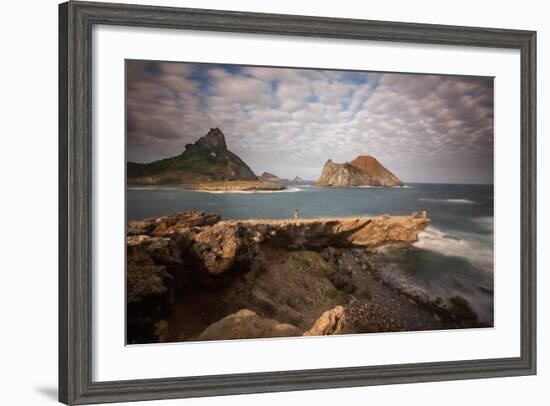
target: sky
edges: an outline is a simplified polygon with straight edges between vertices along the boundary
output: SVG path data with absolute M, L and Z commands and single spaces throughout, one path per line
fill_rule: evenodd
M 264 171 L 289 179 L 297 175 L 308 180 L 318 179 L 325 161 L 349 162 L 359 155 L 372 155 L 403 181 L 439 183 L 493 183 L 493 78 L 427 74 L 418 74 L 244 66 L 171 62 L 132 61 L 127 61 L 127 160 L 135 162 L 148 162 L 177 155 L 212 128 L 217 127 L 223 131 L 229 149 L 243 159 L 258 176 Z

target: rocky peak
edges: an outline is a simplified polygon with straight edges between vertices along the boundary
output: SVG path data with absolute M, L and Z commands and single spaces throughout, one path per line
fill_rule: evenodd
M 198 183 L 231 180 L 257 180 L 256 176 L 247 164 L 235 154 L 228 150 L 224 134 L 219 128 L 211 128 L 207 133 L 192 144 L 187 144 L 184 151 L 179 155 L 146 164 L 128 163 L 128 184 L 147 185 L 176 184 L 188 185 Z
M 196 145 L 204 147 L 211 149 L 215 151 L 227 151 L 227 146 L 223 132 L 219 128 L 211 128 L 208 133 L 197 140 Z

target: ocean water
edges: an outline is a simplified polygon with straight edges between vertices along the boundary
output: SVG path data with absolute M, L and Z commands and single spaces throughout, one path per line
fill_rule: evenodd
M 407 250 L 389 250 L 381 252 L 383 267 L 379 270 L 383 279 L 403 289 L 430 299 L 441 298 L 448 301 L 451 297 L 460 296 L 468 300 L 472 308 L 483 322 L 493 323 L 493 185 L 427 184 L 410 183 L 403 187 L 389 188 L 362 187 L 356 188 L 318 188 L 307 182 L 289 185 L 289 189 L 284 191 L 260 192 L 221 193 L 186 191 L 178 187 L 127 188 L 127 221 L 140 220 L 186 210 L 198 210 L 218 213 L 225 219 L 274 218 L 291 218 L 296 209 L 303 218 L 323 217 L 388 215 L 406 215 L 416 211 L 426 210 L 431 220 L 430 226 L 420 234 L 419 241 Z

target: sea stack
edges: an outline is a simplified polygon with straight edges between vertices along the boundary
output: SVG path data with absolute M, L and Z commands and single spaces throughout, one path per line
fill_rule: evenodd
M 366 186 L 378 186 L 385 187 L 402 186 L 403 184 L 397 177 L 386 168 L 375 158 L 371 156 L 359 156 L 350 162 L 340 163 L 335 163 L 330 159 L 325 163 L 320 178 L 314 183 L 318 186 L 343 187 Z

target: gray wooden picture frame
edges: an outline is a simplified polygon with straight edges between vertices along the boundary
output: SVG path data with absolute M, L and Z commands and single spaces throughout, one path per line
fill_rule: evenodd
M 68 404 L 80 404 L 285 391 L 326 388 L 526 375 L 536 374 L 536 32 L 528 31 L 404 23 L 223 11 L 80 2 L 71 2 L 59 5 L 59 401 Z M 325 369 L 121 381 L 95 382 L 92 378 L 92 220 L 92 66 L 92 27 L 96 24 L 299 36 L 518 49 L 521 57 L 521 355 L 516 358 L 508 358 Z

